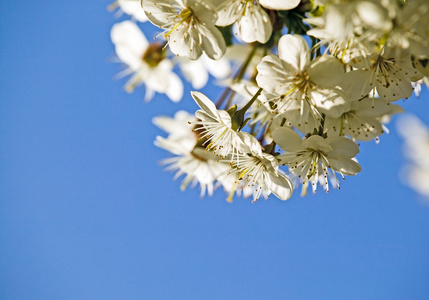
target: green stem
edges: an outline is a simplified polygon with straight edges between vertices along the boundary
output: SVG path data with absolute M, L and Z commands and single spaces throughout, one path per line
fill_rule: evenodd
M 258 89 L 258 90 L 248 103 L 241 109 L 239 110 L 244 112 L 242 113 L 244 114 L 246 112 L 259 96 L 261 93 L 263 89 L 261 88 Z
M 236 112 L 232 118 L 232 124 L 231 128 L 234 130 L 241 130 L 241 128 L 243 125 L 244 117 L 246 112 L 251 106 L 255 101 L 261 93 L 263 89 L 261 88 L 258 89 L 258 90 L 252 98 L 243 108 Z

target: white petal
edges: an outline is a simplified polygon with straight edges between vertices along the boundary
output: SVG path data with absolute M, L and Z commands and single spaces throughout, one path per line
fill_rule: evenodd
M 185 149 L 187 148 L 182 145 L 184 144 L 179 143 L 175 140 L 173 140 L 161 137 L 162 136 L 157 136 L 155 141 L 154 144 L 158 147 L 162 148 L 169 151 L 170 152 L 177 155 L 184 155 L 189 154 L 189 150 L 192 150 L 190 149 Z
M 118 3 L 121 9 L 127 14 L 132 16 L 137 20 L 141 22 L 144 22 L 148 20 L 144 11 L 140 3 L 140 1 L 134 0 L 118 0 Z
M 173 6 L 178 6 L 177 1 L 173 0 L 142 0 L 142 6 L 144 10 L 146 15 L 151 23 L 158 26 L 163 26 L 172 22 L 177 18 L 176 8 Z
M 218 18 L 216 10 L 216 5 L 212 2 L 216 2 L 217 1 L 203 0 L 205 1 L 197 0 L 186 0 L 188 1 L 184 1 L 184 3 L 183 7 L 189 6 L 191 8 L 195 15 L 198 19 L 200 23 L 209 26 L 214 26 L 217 18 Z
M 302 71 L 306 69 L 310 61 L 310 53 L 308 45 L 304 38 L 300 36 L 287 34 L 281 37 L 279 41 L 278 48 L 279 57 L 286 62 L 293 66 L 297 70 Z
M 152 119 L 153 124 L 171 135 L 177 135 L 182 136 L 191 134 L 192 125 L 188 124 L 188 121 L 196 119 L 192 115 L 186 111 L 180 110 L 175 113 L 174 118 L 169 117 L 165 116 L 157 116 Z
M 197 110 L 195 113 L 196 118 L 200 120 L 205 123 L 219 123 L 219 118 L 218 116 L 214 117 L 208 114 L 202 110 Z
M 355 8 L 356 13 L 358 14 L 360 19 L 366 24 L 376 29 L 382 30 L 386 32 L 390 30 L 392 26 L 387 10 L 380 5 L 378 5 L 369 1 L 357 1 Z
M 289 128 L 285 127 L 280 127 L 273 130 L 272 135 L 273 139 L 276 143 L 278 145 L 284 150 L 287 152 L 295 152 L 303 150 L 302 141 L 303 143 L 302 139 L 296 132 Z
M 370 72 L 362 70 L 358 70 L 354 71 L 348 72 L 343 76 L 343 79 L 340 85 L 347 96 L 351 100 L 357 100 L 364 97 L 368 95 L 372 88 L 370 84 Z
M 318 151 L 329 152 L 333 150 L 331 145 L 329 144 L 327 140 L 322 137 L 318 135 L 313 135 L 306 139 L 301 143 L 304 148 L 311 149 Z
M 225 125 L 229 128 L 231 128 L 231 117 L 228 112 L 227 112 L 223 110 L 218 110 L 219 120 L 219 121 Z
M 115 45 L 117 54 L 120 59 L 125 63 L 135 70 L 141 65 L 142 61 L 142 56 L 149 44 L 142 32 L 139 28 L 134 22 L 130 21 L 124 21 L 114 25 L 111 30 L 111 40 Z
M 208 97 L 201 93 L 196 91 L 191 91 L 191 95 L 200 108 L 210 116 L 215 119 L 219 118 L 218 117 L 218 111 L 215 105 L 214 104 Z
M 305 19 L 305 22 L 311 25 L 313 26 L 311 27 L 323 27 L 325 25 L 325 21 L 323 17 L 310 17 Z M 308 30 L 307 33 L 308 35 Z
M 273 174 L 277 175 L 278 173 L 279 163 L 277 158 L 270 154 L 266 153 L 262 153 L 261 161 L 265 166 L 267 169 L 267 171 Z
M 166 81 L 166 72 L 171 72 L 171 69 L 169 70 L 165 68 L 159 66 L 154 68 L 150 68 L 149 70 L 140 72 L 139 74 L 142 73 L 142 77 L 144 74 L 145 76 L 142 80 L 146 85 L 146 87 L 160 93 L 166 93 L 169 83 L 167 79 Z
M 344 160 L 340 160 L 328 158 L 329 160 L 330 165 L 331 169 L 341 173 L 344 175 L 346 175 L 350 176 L 355 175 L 361 171 L 362 169 L 360 165 L 356 161 L 352 159 Z
M 316 106 L 320 112 L 332 117 L 339 117 L 345 112 L 350 110 L 350 105 L 351 105 L 346 96 L 343 92 L 338 89 L 325 89 L 319 88 L 311 90 L 311 98 L 313 102 Z
M 241 3 L 241 0 L 227 0 L 218 6 L 218 18 L 216 22 L 217 27 L 218 26 L 226 26 L 230 25 L 235 22 L 241 13 L 245 6 Z
M 239 33 L 244 42 L 251 43 L 257 41 L 263 44 L 267 42 L 270 37 L 272 33 L 272 25 L 268 15 L 258 4 L 254 4 L 249 0 L 246 5 L 245 13 L 238 21 Z
M 271 182 L 270 185 L 270 189 L 272 193 L 282 200 L 287 200 L 292 196 L 293 188 L 292 182 L 284 175 L 280 173 L 276 177 L 274 174 L 268 173 Z
M 334 88 L 339 85 L 342 81 L 344 76 L 344 69 L 340 61 L 333 57 L 323 56 L 312 61 L 310 66 L 307 71 L 311 81 L 317 85 L 321 87 L 328 88 Z
M 343 134 L 349 136 L 354 139 L 361 141 L 368 141 L 372 140 L 383 133 L 383 129 L 382 125 L 379 120 L 375 118 L 363 117 L 349 117 L 347 124 L 344 124 Z
M 248 133 L 240 131 L 239 133 L 238 131 L 238 136 L 243 144 L 239 145 L 239 150 L 244 153 L 250 153 L 253 155 L 258 157 L 262 157 L 262 149 L 260 144 L 258 140 L 252 135 Z
M 325 30 L 331 34 L 331 38 L 340 42 L 344 42 L 350 39 L 354 34 L 354 24 L 350 20 L 350 16 L 352 15 L 353 9 L 352 5 L 349 3 L 345 3 L 347 4 L 329 5 L 324 13 L 326 23 L 325 26 Z
M 258 74 L 256 78 L 258 85 L 268 92 L 275 93 L 279 95 L 283 95 L 289 92 L 290 88 L 286 81 L 290 77 L 296 72 L 296 69 L 290 65 L 280 60 L 279 56 L 273 55 L 268 55 L 263 58 L 261 62 L 257 66 Z
M 202 39 L 201 44 L 202 48 L 209 58 L 216 60 L 220 59 L 224 54 L 226 50 L 226 46 L 225 41 L 220 31 L 214 26 L 208 26 L 198 25 L 198 29 Z
M 359 152 L 359 148 L 356 144 L 356 143 L 344 137 L 334 137 L 330 138 L 327 138 L 326 140 L 332 148 L 333 150 L 328 153 L 329 157 L 331 157 L 337 159 L 347 159 L 355 157 Z
M 152 123 L 164 131 L 169 133 L 173 131 L 174 129 L 175 124 L 176 126 L 175 120 L 169 117 L 163 116 L 157 116 L 152 119 Z
M 278 116 L 277 118 L 283 117 L 287 119 L 287 123 L 296 127 L 300 132 L 305 133 L 310 133 L 314 131 L 314 129 L 318 129 L 320 126 L 320 121 L 321 117 L 317 110 L 307 101 L 303 101 L 301 106 L 299 101 L 294 101 L 285 112 Z M 302 108 L 302 114 L 301 110 Z
M 190 81 L 194 89 L 200 89 L 205 86 L 208 80 L 209 76 L 207 72 L 201 59 L 192 61 L 186 58 L 181 58 L 180 56 L 179 64 L 182 72 L 187 81 Z
M 356 114 L 361 117 L 368 117 L 372 118 L 379 117 L 386 114 L 390 113 L 391 109 L 396 105 L 382 99 L 376 98 L 365 97 L 365 98 L 359 101 L 354 101 L 352 104 L 352 110 L 355 110 Z
M 154 97 L 155 93 L 155 91 L 147 86 L 146 87 L 144 101 L 148 102 Z
M 380 98 L 384 99 L 388 101 L 394 101 L 398 100 L 402 98 L 408 98 L 412 95 L 413 89 L 411 83 L 408 78 L 399 75 L 395 76 L 392 75 L 386 78 L 386 77 L 380 74 L 377 74 L 376 84 L 376 88 L 378 95 L 379 93 Z
M 167 88 L 166 95 L 174 102 L 178 102 L 182 99 L 183 95 L 183 84 L 181 80 L 178 75 L 172 72 L 168 74 L 167 73 L 168 79 L 168 90 Z
M 180 56 L 185 56 L 190 59 L 195 60 L 199 58 L 202 54 L 202 50 L 200 45 L 200 41 L 199 32 L 195 28 L 191 28 L 185 23 L 179 26 L 169 34 L 168 39 L 170 48 L 173 53 Z
M 329 40 L 332 38 L 331 34 L 324 29 L 316 28 L 315 28 L 307 31 L 307 35 L 312 36 L 321 40 Z
M 274 10 L 290 10 L 296 7 L 297 7 L 300 2 L 300 0 L 259 0 L 260 5 L 264 6 L 266 8 Z

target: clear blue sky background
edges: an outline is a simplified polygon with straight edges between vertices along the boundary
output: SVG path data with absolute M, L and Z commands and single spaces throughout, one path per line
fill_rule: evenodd
M 178 109 L 196 110 L 196 106 L 188 96 L 179 104 L 173 104 L 163 95 L 148 104 L 143 103 L 144 90 L 140 89 L 128 96 L 122 89 L 123 82 L 112 79 L 120 67 L 109 61 L 115 54 L 109 36 L 110 29 L 116 20 L 106 9 L 108 1 L 5 1 L 0 2 L 0 243 L 0 299 L 338 299 L 429 299 L 429 206 L 422 203 L 414 192 L 400 184 L 397 176 L 402 163 L 401 142 L 396 133 L 383 136 L 379 145 L 372 142 L 362 144 L 358 158 L 364 170 L 357 176 L 347 178 L 340 190 L 301 198 L 297 192 L 287 203 L 273 198 L 253 204 L 238 197 L 232 205 L 227 203 L 221 190 L 212 198 L 199 199 L 199 189 L 179 192 L 180 181 L 172 181 L 172 174 L 164 172 L 158 162 L 169 155 L 153 145 L 153 139 L 162 132 L 151 124 L 151 118 L 160 114 L 172 115 Z M 405 107 L 429 123 L 426 91 L 420 99 L 413 98 L 404 103 Z M 205 91 L 209 96 L 216 96 L 218 91 L 208 87 Z

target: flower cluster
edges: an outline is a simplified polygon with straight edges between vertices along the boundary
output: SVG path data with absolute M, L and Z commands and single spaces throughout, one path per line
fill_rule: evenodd
M 393 115 L 404 111 L 395 101 L 409 98 L 429 76 L 429 2 L 425 0 L 174 0 L 119 0 L 111 5 L 130 15 L 132 19 L 115 24 L 110 33 L 118 57 L 127 67 L 120 76 L 131 75 L 124 88 L 131 93 L 139 84 L 146 87 L 146 99 L 150 100 L 155 92 L 165 94 L 173 101 L 177 102 L 182 99 L 184 86 L 180 78 L 189 81 L 195 90 L 203 89 L 211 75 L 218 81 L 219 98 L 214 102 L 201 92 L 193 91 L 186 98 L 193 99 L 199 108 L 193 115 L 180 110 L 174 117 L 161 116 L 154 119 L 154 124 L 167 132 L 168 137 L 158 137 L 154 144 L 172 153 L 174 157 L 165 160 L 168 169 L 177 171 L 176 176 L 184 176 L 182 189 L 189 184 L 201 186 L 201 194 L 212 194 L 215 189 L 222 186 L 231 201 L 234 194 L 253 197 L 253 201 L 273 194 L 281 200 L 288 200 L 295 189 L 300 189 L 303 196 L 310 185 L 314 193 L 320 184 L 327 193 L 331 187 L 339 188 L 339 177 L 355 175 L 362 170 L 355 156 L 359 153 L 359 143 L 378 139 L 387 129 L 385 125 Z M 151 42 L 147 41 L 138 23 L 147 21 L 160 28 L 162 32 Z

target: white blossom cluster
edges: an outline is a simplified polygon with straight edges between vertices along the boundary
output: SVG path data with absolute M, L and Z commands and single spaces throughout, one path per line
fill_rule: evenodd
M 146 88 L 146 99 L 150 100 L 155 92 L 164 94 L 177 103 L 183 96 L 183 84 L 176 70 L 197 90 L 205 86 L 211 74 L 220 83 L 218 100 L 213 101 L 199 91 L 191 91 L 191 96 L 200 109 L 193 115 L 180 110 L 174 117 L 156 117 L 153 122 L 169 135 L 157 138 L 156 145 L 172 153 L 174 157 L 165 160 L 168 169 L 176 171 L 178 176 L 184 175 L 182 187 L 200 184 L 202 196 L 221 187 L 227 192 L 229 202 L 235 193 L 256 199 L 273 194 L 283 201 L 289 199 L 295 189 L 300 189 L 304 196 L 309 186 L 315 193 L 319 184 L 327 191 L 332 187 L 339 188 L 338 176 L 355 175 L 362 170 L 355 156 L 359 153 L 358 142 L 375 140 L 386 131 L 385 123 L 395 114 L 404 110 L 393 102 L 411 97 L 418 81 L 429 75 L 429 2 L 425 0 L 140 0 L 119 0 L 111 6 L 131 16 L 131 20 L 116 23 L 111 30 L 111 38 L 119 58 L 128 67 L 120 75 L 130 75 L 125 88 L 130 92 L 143 83 Z M 151 43 L 146 39 L 137 23 L 146 21 L 158 27 L 163 31 Z

